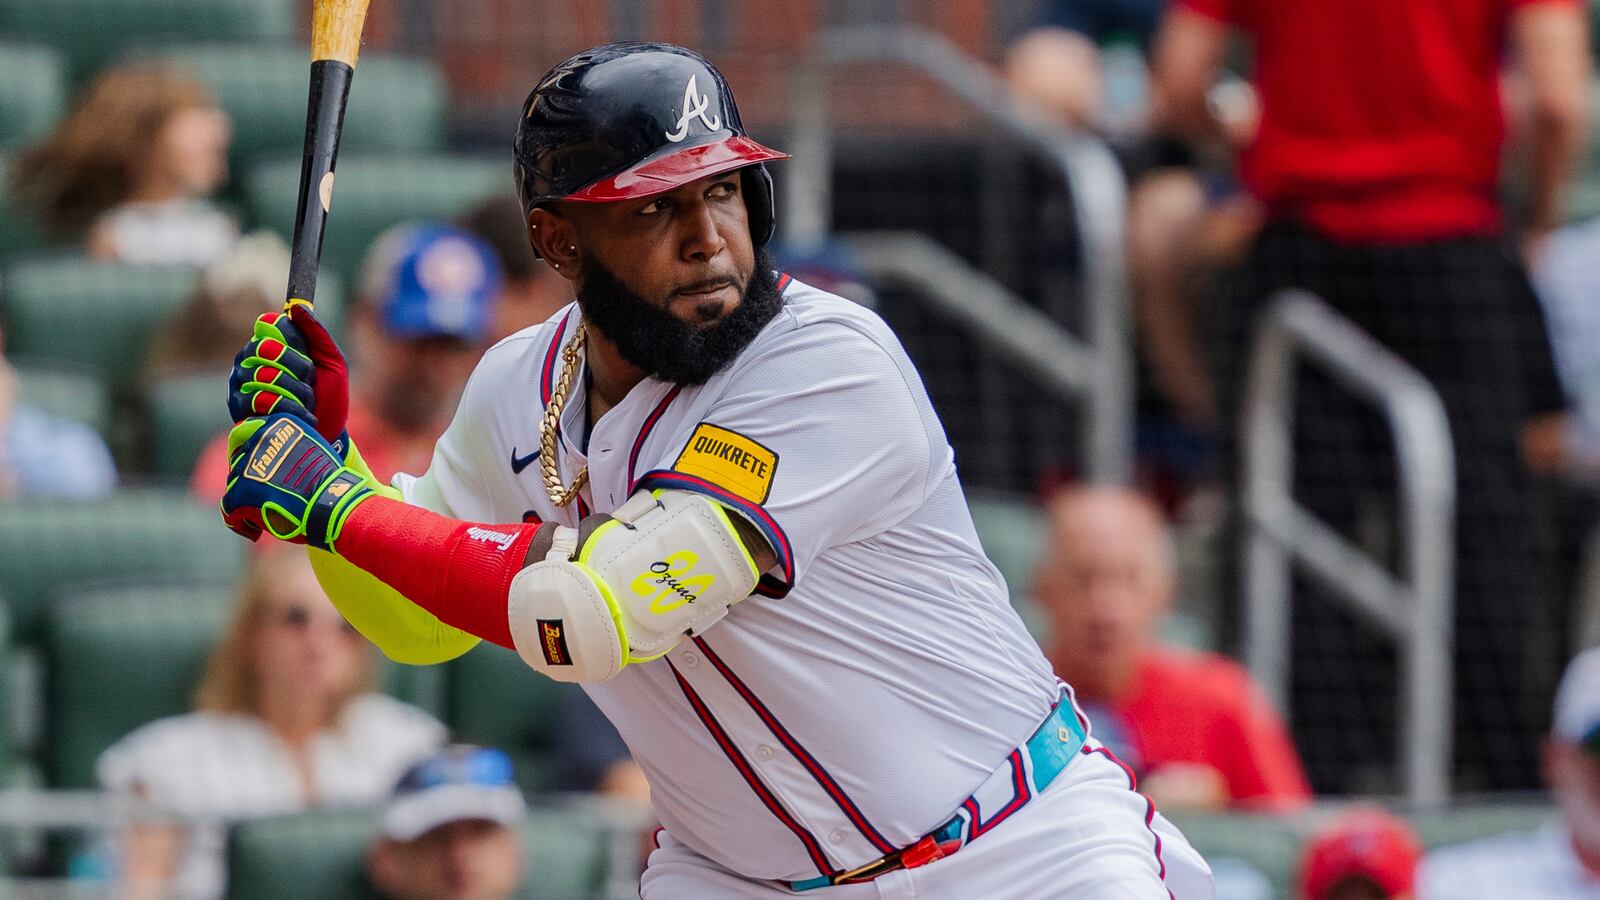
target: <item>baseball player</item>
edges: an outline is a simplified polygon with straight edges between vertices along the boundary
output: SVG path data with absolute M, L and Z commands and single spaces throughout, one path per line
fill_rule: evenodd
M 425 475 L 376 484 L 343 429 L 344 369 L 336 347 L 306 310 L 262 317 L 234 375 L 226 520 L 240 533 L 304 541 L 341 612 L 391 657 L 411 664 L 447 661 L 485 639 L 513 649 L 540 675 L 581 684 L 618 729 L 649 780 L 661 830 L 640 886 L 646 900 L 819 896 L 846 898 L 1209 898 L 1211 873 L 1192 848 L 1134 787 L 1131 773 L 1101 747 L 1010 605 L 1004 581 L 980 549 L 943 430 L 914 368 L 890 329 L 870 311 L 775 272 L 763 248 L 775 224 L 769 162 L 786 157 L 747 136 L 725 78 L 699 54 L 667 44 L 617 43 L 586 50 L 554 67 L 528 96 L 515 140 L 518 185 L 534 250 L 573 286 L 579 300 L 548 321 L 505 339 L 484 354 Z

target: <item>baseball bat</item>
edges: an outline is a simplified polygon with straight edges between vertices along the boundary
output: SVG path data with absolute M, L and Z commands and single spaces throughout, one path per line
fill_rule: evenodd
M 327 215 L 330 208 L 338 146 L 369 0 L 315 0 L 313 10 L 312 46 L 306 130 L 296 217 L 291 243 L 291 261 L 284 311 L 299 303 L 312 308 Z

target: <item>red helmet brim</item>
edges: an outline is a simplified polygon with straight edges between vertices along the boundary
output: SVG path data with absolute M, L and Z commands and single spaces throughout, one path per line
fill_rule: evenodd
M 599 181 L 561 199 L 582 202 L 611 202 L 644 198 L 675 189 L 696 180 L 758 163 L 789 158 L 788 154 L 768 148 L 744 136 L 734 136 L 715 142 L 694 146 L 656 158 L 611 177 Z

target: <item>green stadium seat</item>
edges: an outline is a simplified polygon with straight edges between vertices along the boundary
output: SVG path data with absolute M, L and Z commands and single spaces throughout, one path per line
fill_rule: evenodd
M 95 787 L 94 765 L 101 752 L 132 730 L 148 722 L 190 710 L 206 657 L 224 626 L 232 607 L 232 590 L 226 586 L 129 586 L 67 592 L 48 609 L 45 630 L 47 681 L 46 770 L 53 787 L 83 789 Z
M 184 490 L 134 489 L 120 491 L 108 498 L 89 502 L 34 501 L 22 500 L 0 504 L 0 590 L 10 602 L 17 635 L 28 642 L 38 633 L 47 602 L 63 587 L 100 581 L 169 583 L 230 584 L 239 570 L 247 544 L 223 527 L 215 507 L 196 502 Z
M 88 425 L 104 436 L 110 436 L 111 406 L 107 392 L 100 381 L 80 369 L 55 363 L 37 363 L 21 358 L 11 358 L 18 377 L 18 395 L 21 402 L 54 416 Z
M 53 787 L 93 788 L 95 763 L 100 753 L 122 736 L 148 721 L 189 711 L 209 653 L 228 621 L 236 596 L 232 584 L 211 585 L 134 583 L 62 590 L 47 611 L 44 629 L 47 675 L 46 719 L 47 769 Z M 387 692 L 424 707 L 439 675 L 437 667 L 420 668 L 380 663 Z
M 1465 806 L 1443 811 L 1413 814 L 1409 817 L 1425 846 L 1432 847 L 1463 843 L 1508 833 L 1533 831 L 1559 816 L 1559 810 L 1550 802 L 1536 803 L 1497 803 Z
M 559 683 L 533 673 L 515 652 L 485 642 L 447 665 L 445 712 L 445 722 L 462 741 L 503 748 L 513 759 L 519 782 L 527 793 L 535 794 L 549 789 L 553 747 L 559 722 L 556 713 L 566 692 L 580 690 L 574 685 Z
M 230 372 L 190 376 L 157 382 L 149 388 L 149 412 L 154 444 L 154 470 L 156 474 L 185 479 L 193 469 L 196 458 L 206 445 L 229 428 L 231 423 L 226 406 L 226 387 Z
M 1036 505 L 1025 499 L 1002 495 L 969 495 L 969 509 L 985 553 L 1005 578 L 1012 602 L 1033 635 L 1041 640 L 1048 629 L 1031 596 L 1032 569 L 1043 548 L 1043 517 Z
M 377 811 L 322 811 L 246 822 L 233 829 L 229 842 L 227 896 L 233 900 L 295 900 L 312 897 L 322 900 L 355 900 L 371 896 L 363 871 L 363 851 L 377 828 Z M 578 811 L 534 809 L 524 830 L 525 866 L 529 875 L 519 896 L 531 900 L 582 900 L 598 896 L 605 883 L 606 831 L 590 817 Z
M 78 366 L 98 376 L 114 398 L 140 388 L 138 374 L 142 370 L 153 334 L 192 293 L 197 276 L 193 269 L 178 267 L 135 266 L 101 262 L 76 255 L 17 261 L 5 271 L 5 303 L 7 351 L 39 361 L 52 360 Z M 319 280 L 318 296 L 333 313 L 343 307 L 338 279 L 327 275 Z M 249 332 L 245 325 L 239 335 L 241 347 Z
M 7 188 L 9 181 L 9 160 L 0 155 L 0 263 L 25 253 L 37 251 L 48 243 L 37 222 L 13 204 Z
M 74 363 L 96 373 L 113 392 L 123 387 L 142 364 L 151 332 L 190 294 L 196 275 L 188 268 L 129 266 L 98 262 L 77 255 L 18 262 L 6 271 L 7 349 L 19 355 Z
M 488 160 L 450 156 L 389 157 L 340 154 L 333 197 L 333 216 L 325 237 L 324 264 L 344 276 L 353 296 L 359 292 L 359 268 L 372 242 L 386 228 L 407 220 L 452 218 L 480 200 L 493 194 L 515 192 L 510 160 Z M 246 196 L 258 223 L 288 237 L 292 231 L 301 162 L 296 158 L 258 165 L 249 173 Z
M 1590 89 L 1591 121 L 1592 131 L 1585 156 L 1567 202 L 1568 222 L 1584 221 L 1600 216 L 1600 78 L 1596 78 Z M 1600 37 L 1600 2 L 1593 2 L 1591 21 Z
M 1278 896 L 1292 896 L 1291 884 L 1303 840 L 1295 821 L 1279 817 L 1224 812 L 1220 813 L 1169 813 L 1169 817 L 1204 858 L 1234 857 L 1260 871 L 1274 885 Z
M 985 553 L 1001 572 L 1014 599 L 1028 595 L 1034 564 L 1042 550 L 1044 536 L 1042 515 L 1035 505 L 1024 499 L 978 494 L 969 497 L 969 508 Z
M 67 98 L 67 81 L 65 60 L 59 52 L 47 46 L 0 42 L 0 71 L 6 74 L 0 81 L 0 149 L 8 149 L 29 143 L 47 134 L 65 110 Z
M 287 42 L 295 36 L 298 12 L 302 4 L 294 0 L 7 0 L 0 4 L 0 33 L 57 47 L 66 55 L 72 79 L 80 80 L 131 47 L 177 41 L 230 41 Z
M 223 108 L 232 116 L 234 130 L 232 154 L 238 173 L 264 157 L 288 158 L 302 151 L 307 103 L 308 49 L 299 46 L 201 45 L 163 50 L 160 57 L 191 72 L 211 86 Z M 445 148 L 447 96 L 446 81 L 431 61 L 374 52 L 362 52 L 358 77 L 354 79 L 340 144 L 342 157 L 352 153 L 404 154 L 437 152 Z

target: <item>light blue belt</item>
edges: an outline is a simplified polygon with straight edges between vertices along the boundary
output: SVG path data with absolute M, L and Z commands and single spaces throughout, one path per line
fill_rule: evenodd
M 788 883 L 791 889 L 798 892 L 835 885 L 866 882 L 891 871 L 918 867 L 952 854 L 1015 813 L 1052 783 L 1078 754 L 1086 739 L 1085 731 L 1064 691 L 1054 708 L 1032 735 L 1008 755 L 1005 762 L 989 775 L 948 821 L 913 844 L 848 871 Z M 1001 796 L 1008 788 L 1012 799 L 986 821 L 981 820 L 978 796 Z

